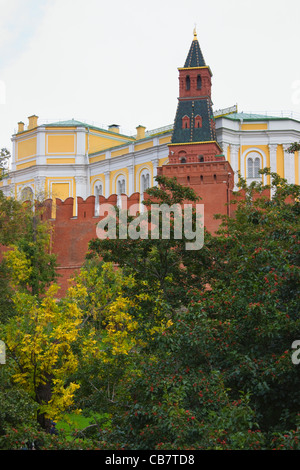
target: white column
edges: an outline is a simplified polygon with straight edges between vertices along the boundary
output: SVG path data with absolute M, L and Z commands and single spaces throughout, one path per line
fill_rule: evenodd
M 76 200 L 77 198 L 77 197 L 81 197 L 84 199 L 88 198 L 87 197 L 87 179 L 85 175 L 83 174 L 79 175 L 77 175 L 75 176 L 76 188 Z
M 152 160 L 153 172 L 153 180 L 152 185 L 150 181 L 150 187 L 153 186 L 157 186 L 157 181 L 155 179 L 157 175 L 157 169 L 159 165 L 159 160 L 160 159 L 156 158 Z
M 42 201 L 47 199 L 50 198 L 50 195 L 46 193 L 45 182 L 46 184 L 46 177 L 44 176 L 38 176 L 34 178 L 35 196 L 38 199 L 36 200 Z
M 108 198 L 110 195 L 110 171 L 106 171 L 104 172 L 105 180 L 105 198 Z
M 239 178 L 238 176 L 239 164 L 238 160 L 239 154 L 239 145 L 230 144 L 230 160 L 231 166 L 234 172 L 234 190 L 237 190 L 238 188 L 238 182 Z
M 270 168 L 271 172 L 277 173 L 277 149 L 278 145 L 276 144 L 269 144 L 270 162 Z M 274 188 L 271 188 L 271 198 L 273 197 L 275 190 Z M 272 178 L 270 182 L 271 184 L 272 182 Z
M 131 164 L 127 166 L 128 170 L 128 176 L 129 174 L 128 182 L 128 186 L 127 195 L 130 196 L 134 193 L 134 166 L 135 165 Z
M 12 142 L 12 155 L 11 170 L 14 172 L 16 169 L 16 153 L 17 147 L 16 138 L 14 137 L 13 136 L 11 140 Z
M 272 172 L 278 173 L 277 172 L 277 149 L 278 145 L 276 144 L 269 144 L 270 162 L 271 173 Z
M 287 150 L 289 146 L 287 145 L 283 145 L 284 155 L 284 177 L 290 185 L 291 184 L 295 184 L 295 158 L 294 153 L 288 153 Z
M 230 144 L 229 143 L 221 142 L 220 141 L 220 145 L 222 149 L 223 153 L 223 156 L 224 154 L 226 161 L 227 159 L 227 151 Z
M 46 131 L 45 127 L 39 127 L 37 131 L 37 165 L 45 165 L 46 163 Z

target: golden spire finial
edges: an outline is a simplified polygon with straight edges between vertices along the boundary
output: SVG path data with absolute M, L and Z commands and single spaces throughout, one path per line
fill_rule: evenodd
M 194 32 L 194 40 L 197 40 L 196 24 L 195 23 Z

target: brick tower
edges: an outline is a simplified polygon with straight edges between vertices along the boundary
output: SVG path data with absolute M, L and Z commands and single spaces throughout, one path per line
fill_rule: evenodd
M 198 41 L 196 31 L 194 31 L 194 37 L 183 68 L 179 68 L 179 94 L 178 103 L 171 143 L 169 145 L 169 162 L 158 169 L 158 174 L 170 177 L 176 176 L 179 183 L 191 186 L 202 199 L 204 206 L 205 225 L 209 231 L 215 231 L 218 226 L 218 221 L 214 220 L 213 215 L 217 213 L 229 213 L 229 206 L 225 205 L 229 202 L 233 186 L 233 171 L 229 163 L 225 158 L 216 139 L 215 121 L 213 114 L 211 96 L 211 80 L 212 74 L 210 69 L 205 62 Z

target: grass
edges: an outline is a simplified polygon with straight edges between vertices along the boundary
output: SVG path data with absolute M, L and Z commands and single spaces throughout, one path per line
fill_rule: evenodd
M 63 431 L 66 435 L 68 439 L 69 436 L 70 440 L 73 436 L 74 430 L 79 431 L 85 428 L 98 422 L 103 423 L 102 426 L 107 428 L 109 425 L 109 414 L 95 414 L 89 417 L 78 414 L 73 413 L 67 415 L 65 420 L 60 421 L 56 425 L 56 429 L 59 431 Z

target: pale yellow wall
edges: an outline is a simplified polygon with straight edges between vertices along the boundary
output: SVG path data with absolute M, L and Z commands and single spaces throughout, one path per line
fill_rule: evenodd
M 36 136 L 34 137 L 33 137 L 18 141 L 16 147 L 16 160 L 20 160 L 31 157 L 36 156 L 37 150 L 37 140 Z
M 119 150 L 111 152 L 111 158 L 113 158 L 119 156 L 125 155 L 129 153 L 129 148 L 127 147 L 125 148 L 123 148 Z
M 277 173 L 280 177 L 284 178 L 284 153 L 282 145 L 278 145 L 277 150 Z
M 151 142 L 146 142 L 142 144 L 136 144 L 134 148 L 135 151 L 138 151 L 146 149 L 153 147 L 153 141 L 149 141 Z
M 227 155 L 225 155 L 225 157 L 230 164 L 231 162 L 231 158 L 230 149 L 230 145 L 228 145 L 227 150 Z
M 93 163 L 105 160 L 106 156 L 105 154 L 100 154 L 102 155 L 99 155 L 95 157 L 90 157 L 89 161 L 91 162 L 89 163 Z
M 46 158 L 46 163 L 51 165 L 52 164 L 74 164 L 76 160 L 74 159 L 76 158 L 48 158 L 47 160 Z
M 123 137 L 119 134 L 107 133 L 105 131 L 101 131 L 91 130 L 86 136 L 86 150 L 89 154 L 98 152 L 108 148 L 117 146 L 121 145 L 131 139 L 127 137 Z
M 74 178 L 56 177 L 50 178 L 52 177 L 47 177 L 45 183 L 45 192 L 47 196 L 53 200 L 52 205 L 52 218 L 55 218 L 56 214 L 56 208 L 55 199 L 57 198 L 63 201 L 69 197 L 74 197 L 73 212 L 73 216 L 77 215 L 76 214 L 76 209 L 75 205 L 76 201 L 76 184 Z
M 242 124 L 241 126 L 241 130 L 267 130 L 268 128 L 268 123 L 250 123 L 248 124 Z
M 159 141 L 159 143 L 160 145 L 168 143 L 172 142 L 171 141 L 171 136 L 167 136 L 169 137 L 160 138 Z
M 46 155 L 55 154 L 76 154 L 76 133 L 73 134 L 46 134 Z
M 19 170 L 31 167 L 31 166 L 35 166 L 36 164 L 36 160 L 32 160 L 32 161 L 22 164 L 16 165 L 16 169 Z

